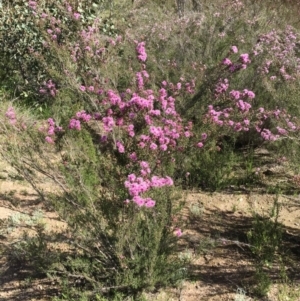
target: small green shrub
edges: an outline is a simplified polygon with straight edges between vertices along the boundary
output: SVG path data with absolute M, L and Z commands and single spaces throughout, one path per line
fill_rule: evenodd
M 256 270 L 255 278 L 257 283 L 255 289 L 256 294 L 260 296 L 265 296 L 268 292 L 270 286 L 272 283 L 268 271 L 272 266 L 273 264 L 280 256 L 282 237 L 282 227 L 278 220 L 280 209 L 280 205 L 278 202 L 278 195 L 274 200 L 273 206 L 268 216 L 260 216 L 257 214 L 254 215 L 253 227 L 247 234 L 249 242 L 251 246 L 251 250 L 255 258 L 256 262 L 255 264 Z
M 47 243 L 48 239 L 45 230 L 45 225 L 42 220 L 42 213 L 39 211 L 35 211 L 31 216 L 24 214 L 18 214 L 13 215 L 8 219 L 7 230 L 9 233 L 15 230 L 21 231 L 22 233 L 20 239 L 13 243 L 10 247 L 6 249 L 5 253 L 9 260 L 10 264 L 22 267 L 33 269 L 35 274 L 44 273 L 46 272 L 52 260 Z

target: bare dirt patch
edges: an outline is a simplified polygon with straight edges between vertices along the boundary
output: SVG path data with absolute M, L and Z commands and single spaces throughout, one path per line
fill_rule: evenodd
M 250 250 L 246 235 L 252 224 L 254 212 L 267 216 L 273 205 L 275 195 L 216 193 L 211 194 L 210 193 L 189 193 L 185 213 L 190 220 L 182 238 L 184 247 L 181 254 L 192 257 L 190 268 L 192 276 L 188 281 L 184 281 L 179 289 L 166 293 L 166 290 L 155 296 L 152 300 L 208 301 L 251 300 L 266 300 L 270 301 L 285 300 L 300 300 L 300 299 L 280 299 L 280 292 L 283 286 L 286 290 L 294 290 L 300 297 L 300 289 L 282 283 L 277 266 L 274 266 L 274 272 L 270 271 L 273 284 L 267 297 L 258 299 L 251 295 L 251 286 L 255 284 L 254 278 L 255 272 L 254 260 Z M 300 283 L 300 251 L 300 221 L 300 199 L 290 197 L 280 196 L 279 201 L 282 205 L 279 220 L 284 226 L 284 234 L 283 243 L 290 252 L 291 263 L 285 267 L 295 286 Z
M 50 300 L 57 292 L 56 283 L 48 279 L 43 275 L 39 275 L 35 278 L 31 278 L 32 272 L 26 265 L 22 267 L 22 263 L 17 260 L 12 260 L 16 255 L 6 251 L 10 250 L 23 239 L 24 231 L 30 236 L 36 235 L 33 225 L 39 223 L 45 226 L 45 234 L 53 237 L 57 237 L 66 231 L 67 227 L 66 223 L 58 218 L 57 214 L 48 208 L 48 204 L 43 203 L 39 195 L 33 190 L 31 186 L 22 179 L 18 178 L 17 175 L 13 169 L 1 163 L 0 168 L 0 252 L 0 300 L 22 300 L 43 301 Z M 57 240 L 53 243 L 49 244 L 49 248 L 56 248 L 61 246 L 62 242 Z M 45 184 L 45 189 L 50 189 L 49 184 Z

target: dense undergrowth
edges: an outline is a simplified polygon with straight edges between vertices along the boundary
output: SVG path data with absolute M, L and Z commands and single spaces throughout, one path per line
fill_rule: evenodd
M 0 33 L 1 121 L 1 153 L 57 212 L 68 222 L 70 242 L 76 246 L 76 251 L 65 254 L 51 254 L 46 262 L 37 252 L 48 252 L 43 231 L 39 228 L 37 240 L 31 242 L 29 253 L 23 260 L 35 265 L 44 273 L 59 280 L 62 285 L 79 277 L 83 283 L 82 287 L 63 293 L 61 299 L 70 300 L 102 300 L 109 293 L 121 296 L 131 294 L 137 297 L 142 290 L 153 290 L 162 286 L 174 285 L 186 276 L 185 262 L 176 257 L 177 237 L 181 236 L 182 221 L 177 217 L 183 199 L 181 193 L 183 189 L 196 187 L 211 190 L 226 188 L 230 185 L 252 187 L 260 185 L 263 181 L 262 164 L 255 155 L 256 149 L 266 149 L 274 162 L 282 162 L 295 176 L 290 185 L 280 187 L 274 182 L 274 190 L 297 190 L 297 176 L 299 172 L 299 88 L 300 54 L 299 29 L 295 1 L 176 1 L 62 1 L 26 1 L 1 1 Z M 47 194 L 39 186 L 39 173 L 52 181 L 57 193 Z

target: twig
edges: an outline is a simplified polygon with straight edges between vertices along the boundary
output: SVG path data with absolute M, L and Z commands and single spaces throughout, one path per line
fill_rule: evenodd
M 229 243 L 234 244 L 236 245 L 244 251 L 244 248 L 241 246 L 248 247 L 253 247 L 253 246 L 247 243 L 240 242 L 236 240 L 231 240 L 223 238 L 220 238 L 219 241 L 223 243 Z
M 296 198 L 284 195 L 282 195 L 282 197 L 295 201 L 300 203 L 300 198 Z

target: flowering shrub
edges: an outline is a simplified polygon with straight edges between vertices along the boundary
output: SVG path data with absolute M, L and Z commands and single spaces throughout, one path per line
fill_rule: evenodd
M 263 146 L 280 153 L 283 142 L 289 147 L 299 131 L 298 86 L 297 34 L 292 27 L 271 30 L 260 13 L 253 19 L 251 9 L 257 11 L 256 3 L 247 6 L 244 1 L 220 1 L 220 5 L 196 14 L 187 14 L 174 21 L 174 15 L 158 7 L 148 11 L 152 1 L 143 4 L 138 14 L 127 5 L 117 22 L 119 35 L 105 35 L 102 18 L 89 10 L 87 2 L 57 2 L 47 6 L 45 2 L 21 1 L 10 11 L 28 22 L 28 35 L 32 44 L 18 38 L 26 30 L 9 14 L 11 6 L 5 1 L 1 39 L 9 39 L 5 22 L 9 17 L 16 22 L 11 28 L 19 46 L 10 50 L 2 43 L 3 62 L 10 59 L 9 69 L 33 85 L 29 89 L 40 101 L 47 104 L 46 119 L 42 120 L 18 111 L 18 106 L 10 106 L 1 111 L 0 124 L 3 137 L 0 152 L 33 186 L 45 200 L 49 200 L 70 227 L 68 236 L 77 249 L 69 256 L 61 255 L 62 269 L 56 270 L 54 261 L 48 273 L 71 280 L 74 274 L 84 279 L 86 289 L 93 293 L 111 289 L 134 293 L 145 288 L 152 289 L 168 283 L 174 283 L 184 276 L 175 254 L 177 239 L 185 235 L 176 213 L 176 184 L 200 186 L 211 189 L 218 189 L 234 182 L 237 173 L 242 180 L 238 183 L 248 183 L 250 177 L 244 179 L 236 171 L 250 162 L 247 175 L 260 170 L 251 160 L 255 147 Z M 41 189 L 37 172 L 52 181 L 55 193 L 49 195 Z
M 39 189 L 38 178 L 34 177 L 34 172 L 40 172 L 54 182 L 59 192 L 54 199 L 54 204 L 69 223 L 74 243 L 85 247 L 83 254 L 76 254 L 77 261 L 82 259 L 82 264 L 74 265 L 71 258 L 66 259 L 64 277 L 69 278 L 68 269 L 75 269 L 96 291 L 104 285 L 130 291 L 156 287 L 168 283 L 174 283 L 183 276 L 180 271 L 180 262 L 171 256 L 176 248 L 176 239 L 182 235 L 181 222 L 174 223 L 175 191 L 173 176 L 177 154 L 192 136 L 190 123 L 186 125 L 176 110 L 176 94 L 182 88 L 179 82 L 174 89 L 167 89 L 172 84 L 164 81 L 159 87 L 151 86 L 151 78 L 147 70 L 147 62 L 148 58 L 144 42 L 123 42 L 119 36 L 114 39 L 103 37 L 97 28 L 97 19 L 93 25 L 77 32 L 78 41 L 69 40 L 58 47 L 59 33 L 58 26 L 44 32 L 48 38 L 46 48 L 53 55 L 60 54 L 56 61 L 48 63 L 58 66 L 59 58 L 64 57 L 61 69 L 57 70 L 56 81 L 49 79 L 42 84 L 39 91 L 43 95 L 49 94 L 53 99 L 52 115 L 46 121 L 38 121 L 27 123 L 22 127 L 22 118 L 15 113 L 13 108 L 9 108 L 3 116 L 3 121 L 15 136 L 20 132 L 23 139 L 22 143 L 12 145 L 8 140 L 1 150 L 3 154 L 46 199 L 50 197 Z M 131 79 L 123 86 L 117 88 L 112 84 L 112 80 L 98 79 L 101 72 L 96 68 L 120 64 L 124 58 L 116 55 L 118 48 L 126 46 L 136 57 L 132 66 Z M 64 105 L 66 95 L 75 100 L 67 111 L 55 109 Z M 87 271 L 84 264 L 85 258 L 93 258 L 93 264 Z M 37 4 L 34 8 L 36 15 L 42 17 L 42 12 Z M 25 152 L 29 144 L 35 145 L 35 149 Z M 44 20 L 52 20 L 50 14 Z M 24 156 L 18 157 L 20 152 L 24 152 Z M 54 159 L 59 154 L 60 160 Z M 59 273 L 54 269 L 53 274 Z

